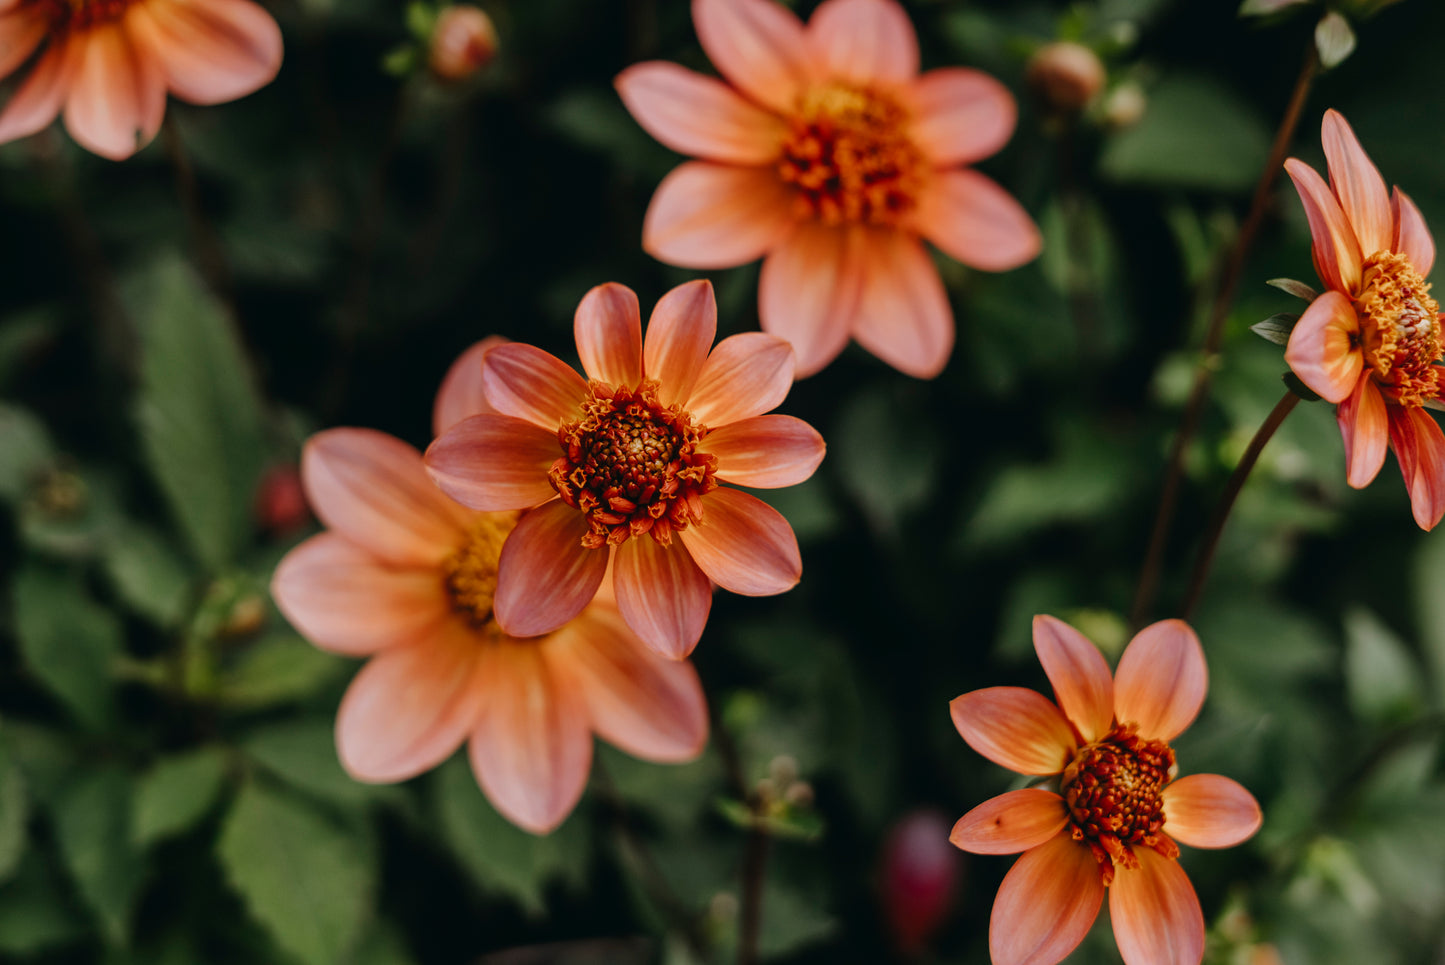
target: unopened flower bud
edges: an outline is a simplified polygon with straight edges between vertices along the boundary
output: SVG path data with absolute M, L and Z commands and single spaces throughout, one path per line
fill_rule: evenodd
M 1140 85 L 1130 80 L 1117 86 L 1105 99 L 1103 111 L 1104 122 L 1111 128 L 1121 129 L 1133 126 L 1141 120 L 1147 108 L 1147 97 Z
M 253 510 L 257 524 L 267 534 L 279 537 L 289 535 L 306 525 L 310 518 L 310 512 L 306 499 L 299 471 L 294 465 L 280 465 L 271 468 L 263 475 L 257 487 Z
M 935 809 L 919 809 L 905 816 L 890 831 L 883 850 L 880 886 L 883 909 L 899 951 L 909 957 L 920 954 L 945 920 L 959 884 L 961 856 L 949 841 L 950 824 L 947 818 Z
M 797 779 L 799 771 L 798 761 L 793 757 L 785 754 L 774 757 L 769 764 L 769 775 L 773 782 L 780 788 L 785 788 Z
M 1055 111 L 1068 113 L 1080 111 L 1100 92 L 1106 82 L 1106 71 L 1098 56 L 1089 48 L 1077 43 L 1060 41 L 1048 44 L 1040 48 L 1030 59 L 1026 68 L 1026 79 L 1047 107 Z
M 801 809 L 811 808 L 815 800 L 815 793 L 811 785 L 804 781 L 796 781 L 788 786 L 784 798 L 785 802 L 790 808 Z
M 444 8 L 438 16 L 431 36 L 428 60 L 432 72 L 443 81 L 456 82 L 465 80 L 492 61 L 498 48 L 498 38 L 492 21 L 484 11 L 472 5 L 455 5 Z
M 267 612 L 264 598 L 259 594 L 251 593 L 238 598 L 232 606 L 220 631 L 220 635 L 225 638 L 234 639 L 252 636 L 265 625 Z

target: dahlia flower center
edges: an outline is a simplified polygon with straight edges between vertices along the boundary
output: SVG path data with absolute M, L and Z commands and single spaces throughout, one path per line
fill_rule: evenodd
M 465 616 L 477 627 L 485 626 L 491 619 L 497 583 L 498 563 L 503 544 L 512 527 L 512 521 L 507 521 L 505 515 L 489 514 L 477 519 L 468 530 L 459 547 L 442 564 L 446 588 L 454 608 Z
M 100 23 L 117 21 L 136 0 L 28 0 L 32 5 L 42 8 L 50 22 L 52 32 L 67 30 L 83 30 Z
M 659 403 L 656 381 L 646 380 L 637 388 L 615 387 L 597 381 L 591 384 L 592 398 L 583 404 L 583 417 L 560 427 L 557 434 L 563 453 L 549 471 L 549 481 L 565 503 L 584 512 L 589 528 L 581 543 L 589 549 L 622 542 L 631 537 L 649 533 L 660 545 L 669 545 L 673 534 L 702 519 L 701 496 L 716 488 L 716 458 L 695 450 L 707 429 L 693 424 L 690 414 L 676 406 L 665 407 Z
M 1385 251 L 1373 255 L 1365 262 L 1362 291 L 1355 304 L 1361 321 L 1365 358 L 1377 380 L 1393 390 L 1392 395 L 1401 405 L 1418 406 L 1435 395 L 1440 381 L 1437 363 L 1445 346 L 1438 315 L 1440 306 L 1428 295 L 1430 288 L 1406 255 Z
M 1112 883 L 1115 862 L 1127 869 L 1137 868 L 1139 863 L 1131 848 L 1138 846 L 1148 847 L 1167 857 L 1178 857 L 1178 847 L 1161 832 L 1164 822 L 1162 791 L 1175 774 L 1175 754 L 1166 742 L 1139 738 L 1134 724 L 1117 725 L 1100 740 L 1081 747 L 1063 773 L 1060 788 L 1069 812 L 1073 838 L 1087 845 L 1098 862 L 1105 885 Z
M 796 187 L 800 213 L 828 224 L 895 224 L 915 208 L 928 168 L 925 158 L 906 133 L 907 111 L 890 95 L 873 89 L 840 84 L 811 87 L 799 96 L 778 167 L 784 181 Z

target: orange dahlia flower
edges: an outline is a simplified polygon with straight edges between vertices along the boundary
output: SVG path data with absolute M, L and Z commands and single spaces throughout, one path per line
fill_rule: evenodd
M 0 0 L 0 81 L 18 70 L 44 42 L 44 50 L 0 114 L 0 144 L 40 131 L 64 109 L 65 126 L 77 143 L 94 153 L 115 160 L 124 160 L 155 137 L 162 122 L 167 90 L 186 102 L 208 105 L 237 99 L 272 81 L 282 60 L 282 36 L 273 18 L 251 0 Z
M 1057 704 L 1026 688 L 996 687 L 966 693 L 950 703 L 954 724 L 968 744 L 990 760 L 1022 774 L 1053 777 L 1048 785 L 1007 792 L 971 810 L 956 823 L 950 840 L 961 849 L 980 854 L 1025 853 L 1005 877 L 992 910 L 989 947 L 994 965 L 1053 965 L 1068 955 L 1091 929 L 1107 889 L 1113 928 L 1125 965 L 1198 965 L 1204 952 L 1204 924 L 1197 896 L 1177 860 L 1179 843 L 1202 848 L 1228 848 L 1252 836 L 1262 823 L 1260 808 L 1246 789 L 1228 778 L 1207 773 L 1176 779 L 1175 755 L 1168 743 L 1191 723 L 1203 702 L 1208 680 L 1202 649 L 1193 631 L 1180 620 L 1167 620 L 1145 628 L 1128 644 L 1114 677 L 1095 646 L 1076 630 L 1051 616 L 1036 616 L 1032 627 L 1035 649 L 1055 692 Z
M 337 428 L 314 435 L 304 450 L 302 472 L 308 498 L 329 531 L 306 540 L 283 559 L 272 581 L 272 596 L 292 624 L 322 650 L 371 658 L 350 685 L 339 709 L 335 732 L 340 762 L 354 778 L 373 783 L 408 779 L 441 763 L 468 740 L 470 761 L 482 790 L 502 814 L 530 832 L 545 833 L 559 825 L 578 801 L 590 769 L 593 733 L 638 757 L 663 763 L 689 760 L 701 753 L 708 731 L 704 694 L 692 665 L 658 658 L 629 630 L 611 601 L 600 597 L 569 623 L 545 637 L 518 640 L 501 631 L 492 612 L 500 550 L 516 522 L 516 512 L 480 513 L 459 506 L 431 485 L 419 451 L 388 435 L 367 429 Z M 434 409 L 438 425 L 476 413 L 484 343 L 463 356 L 445 382 Z
M 467 506 L 486 511 L 526 510 L 502 550 L 495 602 L 496 619 L 505 632 L 524 637 L 551 631 L 572 619 L 596 594 L 611 560 L 617 605 L 629 625 L 654 650 L 673 659 L 688 655 L 700 637 L 711 607 L 712 582 L 741 595 L 780 594 L 799 582 L 802 561 L 792 529 L 781 515 L 756 497 L 719 483 L 766 489 L 792 485 L 810 478 L 825 452 L 819 433 L 793 416 L 763 415 L 784 400 L 793 380 L 793 352 L 784 340 L 757 331 L 728 337 L 709 352 L 716 332 L 716 307 L 710 282 L 696 281 L 674 288 L 657 303 L 643 342 L 638 301 L 632 290 L 612 282 L 592 289 L 577 307 L 574 332 L 586 379 L 556 357 L 526 344 L 508 344 L 485 355 L 483 382 L 488 400 L 499 414 L 474 416 L 441 435 L 426 453 L 427 468 L 444 491 Z
M 645 216 L 643 248 L 665 262 L 699 270 L 737 266 L 764 256 L 758 301 L 762 328 L 793 344 L 800 378 L 823 369 L 851 338 L 906 374 L 929 379 L 943 370 L 951 352 L 955 330 L 947 294 L 920 237 L 967 265 L 994 271 L 1015 268 L 1037 256 L 1040 234 L 1024 209 L 994 181 L 963 166 L 996 153 L 1013 133 L 1017 105 L 1002 84 L 975 69 L 947 68 L 920 74 L 917 38 L 906 13 L 892 0 L 824 0 L 806 24 L 773 0 L 692 0 L 693 19 L 702 47 L 725 80 L 718 80 L 663 61 L 633 65 L 615 79 L 624 104 L 643 127 L 668 148 L 700 158 L 677 167 L 660 185 Z
M 1387 447 L 1394 451 L 1410 494 L 1414 519 L 1428 531 L 1445 516 L 1445 435 L 1423 406 L 1440 403 L 1445 386 L 1439 365 L 1445 344 L 1437 302 L 1429 295 L 1428 277 L 1435 255 L 1432 237 L 1417 206 L 1396 186 L 1392 195 L 1342 115 L 1330 109 L 1323 118 L 1322 138 L 1330 180 L 1328 185 L 1311 167 L 1292 157 L 1284 163 L 1303 203 L 1310 224 L 1314 265 L 1327 290 L 1310 304 L 1291 334 L 1284 357 L 1292 370 L 1313 392 L 1338 405 L 1337 418 L 1343 436 L 1349 485 L 1358 489 L 1370 483 L 1382 467 Z

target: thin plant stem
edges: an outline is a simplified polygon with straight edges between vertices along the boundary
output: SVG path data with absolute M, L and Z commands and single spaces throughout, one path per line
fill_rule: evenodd
M 759 958 L 758 948 L 761 924 L 762 899 L 766 874 L 766 867 L 770 841 L 768 833 L 760 826 L 755 825 L 748 836 L 742 873 L 742 894 L 737 965 L 756 965 Z
M 1285 419 L 1301 400 L 1293 391 L 1287 391 L 1254 435 L 1227 484 L 1200 549 L 1181 615 L 1186 621 L 1192 616 L 1204 588 L 1223 530 L 1237 497 L 1265 446 Z
M 227 304 L 234 306 L 233 280 L 218 234 L 206 216 L 200 198 L 194 169 L 172 115 L 168 113 L 162 125 L 162 141 L 175 173 L 177 194 L 183 209 L 202 273 L 213 292 Z
M 1131 622 L 1137 627 L 1147 620 L 1157 590 L 1163 555 L 1176 510 L 1185 454 L 1197 431 L 1211 386 L 1226 321 L 1239 284 L 1244 264 L 1265 216 L 1272 188 L 1294 135 L 1310 89 L 1319 69 L 1317 54 L 1312 42 L 1256 187 L 1248 214 L 1237 236 L 1225 266 L 1213 305 L 1193 383 L 1168 457 L 1165 478 L 1131 614 Z

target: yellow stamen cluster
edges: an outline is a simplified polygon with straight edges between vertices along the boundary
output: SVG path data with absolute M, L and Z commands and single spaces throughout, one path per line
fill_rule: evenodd
M 1133 724 L 1117 725 L 1100 740 L 1082 747 L 1062 774 L 1061 790 L 1069 811 L 1073 838 L 1087 845 L 1098 862 L 1105 886 L 1112 883 L 1116 863 L 1127 869 L 1137 868 L 1140 862 L 1131 849 L 1136 846 L 1149 847 L 1165 857 L 1178 857 L 1178 847 L 1162 831 L 1164 820 L 1162 792 L 1175 773 L 1175 754 L 1165 741 L 1140 739 Z
M 497 583 L 498 563 L 503 544 L 515 523 L 515 513 L 490 513 L 479 516 L 468 530 L 460 546 L 442 564 L 446 587 L 455 608 L 479 628 L 490 623 Z
M 1435 363 L 1440 360 L 1445 343 L 1442 337 L 1438 303 L 1428 295 L 1430 287 L 1405 255 L 1384 251 L 1373 255 L 1365 262 L 1362 291 L 1355 304 L 1362 326 L 1365 358 L 1378 380 L 1391 390 L 1390 396 L 1402 405 L 1417 406 L 1434 397 L 1440 387 L 1439 370 Z

